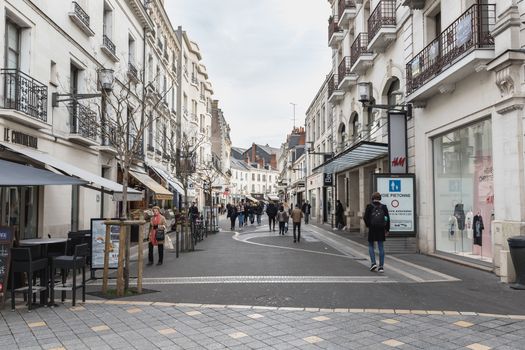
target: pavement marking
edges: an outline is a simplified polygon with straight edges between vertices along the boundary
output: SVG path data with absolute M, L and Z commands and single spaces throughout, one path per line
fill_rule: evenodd
M 302 339 L 308 343 L 313 344 L 318 343 L 325 340 L 317 336 L 310 336 Z
M 364 260 L 366 261 L 365 265 L 368 266 L 368 253 L 367 255 L 368 248 L 363 245 L 339 236 L 334 233 L 318 227 L 310 226 L 311 231 L 318 234 L 321 241 L 344 253 L 350 254 L 354 257 L 362 258 L 357 260 Z M 415 264 L 409 262 L 391 255 L 387 258 L 398 263 L 433 275 L 439 277 L 434 279 L 424 279 L 408 272 L 403 268 L 389 265 L 388 269 L 409 279 L 415 282 L 421 283 L 436 282 L 449 282 L 460 281 L 459 279 L 431 269 Z M 362 251 L 359 251 L 353 247 L 359 247 Z M 353 248 L 349 246 L 346 241 L 351 243 Z
M 163 335 L 168 335 L 177 333 L 177 331 L 175 329 L 171 328 L 165 328 L 167 329 L 162 329 L 157 332 Z
M 391 279 L 387 276 L 374 275 L 370 276 L 211 276 L 189 277 L 143 278 L 143 285 L 180 285 L 184 284 L 188 285 L 195 284 L 244 284 L 248 283 L 281 284 L 299 284 L 322 283 L 362 284 L 381 283 L 397 283 L 397 281 Z M 102 281 L 97 280 L 88 284 L 97 286 L 102 284 Z M 153 305 L 164 306 L 171 306 L 173 303 L 157 303 Z M 138 283 L 136 279 L 130 279 L 130 285 L 134 286 Z M 120 305 L 124 302 L 109 301 L 108 304 L 116 304 Z M 117 284 L 115 280 L 108 281 L 110 285 Z
M 70 311 L 74 311 L 74 312 L 78 311 L 82 311 L 86 310 L 86 308 L 82 306 L 77 306 L 69 308 Z
M 134 314 L 139 313 L 143 311 L 142 309 L 138 308 L 131 308 L 125 311 L 129 312 L 127 313 Z
M 467 346 L 465 347 L 472 350 L 489 350 L 493 348 L 477 343 L 475 343 Z
M 63 347 L 54 347 L 56 348 L 51 348 L 47 350 L 67 350 Z
M 469 322 L 463 321 L 459 321 L 454 323 L 453 324 L 459 327 L 466 328 L 472 327 L 474 324 Z
M 399 323 L 399 321 L 394 319 L 384 319 L 386 320 L 381 320 L 381 322 L 392 325 L 395 324 Z
M 248 315 L 249 318 L 256 319 L 263 318 L 264 316 L 260 314 L 254 313 L 256 314 L 252 314 Z
M 110 330 L 110 328 L 106 325 L 98 325 L 100 326 L 95 326 L 90 328 L 95 332 L 100 332 L 108 330 Z
M 235 333 L 228 334 L 231 338 L 236 339 L 242 338 L 248 336 L 246 333 L 240 332 L 233 332 Z
M 191 312 L 186 312 L 186 315 L 193 316 L 201 315 L 202 313 L 198 311 L 189 311 Z
M 390 339 L 390 340 L 383 341 L 382 344 L 392 347 L 396 347 L 406 344 L 402 342 L 394 339 Z
M 42 322 L 37 322 L 29 323 L 27 324 L 29 328 L 32 328 L 43 327 L 47 326 L 46 322 L 40 321 Z
M 311 319 L 322 322 L 325 321 L 330 320 L 330 318 L 325 316 L 318 316 Z

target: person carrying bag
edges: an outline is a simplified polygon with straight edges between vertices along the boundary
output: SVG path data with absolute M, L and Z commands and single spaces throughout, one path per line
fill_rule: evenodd
M 153 212 L 153 216 L 150 221 L 150 227 L 148 249 L 148 265 L 153 265 L 153 260 L 154 246 L 158 246 L 158 261 L 157 265 L 162 265 L 163 262 L 164 244 L 166 232 L 166 227 L 167 225 L 165 217 L 160 214 L 160 208 L 156 206 L 152 208 Z
M 384 245 L 385 237 L 388 236 L 390 229 L 390 219 L 387 206 L 381 203 L 381 194 L 375 191 L 372 195 L 372 203 L 367 205 L 363 219 L 369 230 L 368 236 L 369 248 L 369 252 L 371 263 L 370 271 L 377 271 L 383 274 L 384 270 L 384 258 L 385 260 Z M 374 242 L 377 242 L 380 257 L 379 268 L 376 263 Z

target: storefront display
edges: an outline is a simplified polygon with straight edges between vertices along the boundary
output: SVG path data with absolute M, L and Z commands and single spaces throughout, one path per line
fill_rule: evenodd
M 435 232 L 436 250 L 444 252 L 489 262 L 493 260 L 492 249 L 492 236 L 490 224 L 493 218 L 494 201 L 493 188 L 492 139 L 491 120 L 484 120 L 438 137 L 433 140 L 434 170 Z
M 37 224 L 38 186 L 17 186 L 15 187 L 0 187 L 0 202 L 2 203 L 0 209 L 0 226 L 9 226 L 13 228 L 15 237 L 19 240 L 26 239 L 37 238 Z

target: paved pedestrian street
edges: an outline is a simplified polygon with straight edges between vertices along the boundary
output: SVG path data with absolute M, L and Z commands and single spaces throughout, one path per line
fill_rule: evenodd
M 8 307 L 1 311 L 0 328 L 0 349 L 224 349 L 391 349 L 525 349 L 525 305 L 522 292 L 513 290 L 498 281 L 493 274 L 422 255 L 387 255 L 384 275 L 370 272 L 366 246 L 325 226 L 304 224 L 301 243 L 293 243 L 292 231 L 283 236 L 270 232 L 264 219 L 263 225 L 249 225 L 231 232 L 226 222 L 221 222 L 222 230 L 198 243 L 194 252 L 183 252 L 178 259 L 173 251 L 166 251 L 163 266 L 146 266 L 143 284 L 151 293 L 110 300 L 102 299 L 89 293 L 87 302 L 72 308 L 70 300 L 53 308 L 39 308 L 29 313 L 20 299 L 14 313 Z M 89 282 L 88 292 L 100 292 L 101 280 Z
M 462 314 L 450 311 L 340 309 L 296 308 L 276 308 L 259 306 L 178 304 L 143 302 L 109 302 L 92 301 L 75 308 L 60 307 L 36 309 L 33 313 L 2 311 L 0 323 L 0 341 L 3 349 L 148 349 L 156 348 L 169 349 L 263 349 L 267 348 L 282 349 L 387 349 L 391 348 L 410 349 L 525 349 L 525 317 L 502 315 L 480 315 L 473 313 Z

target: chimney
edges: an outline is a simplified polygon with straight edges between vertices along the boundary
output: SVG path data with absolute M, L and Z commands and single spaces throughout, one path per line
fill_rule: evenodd
M 271 168 L 273 169 L 277 169 L 277 163 L 276 154 L 271 154 L 270 163 Z

